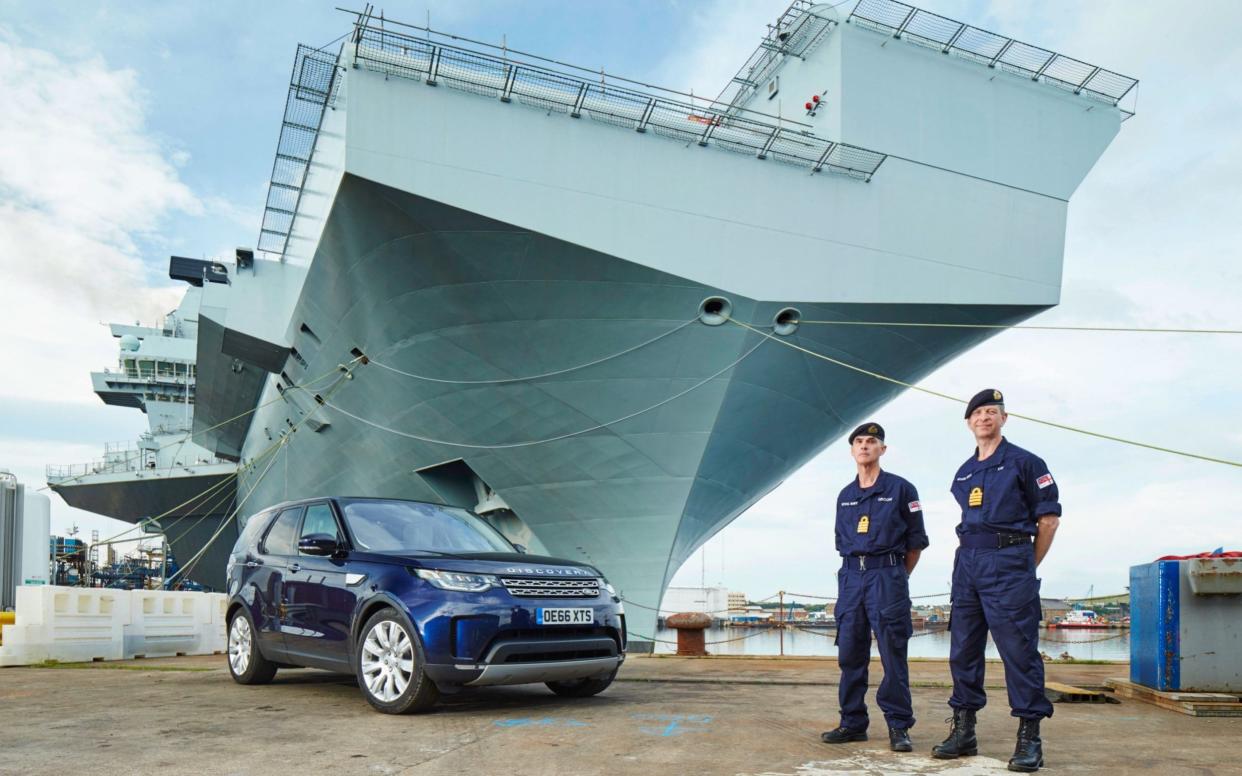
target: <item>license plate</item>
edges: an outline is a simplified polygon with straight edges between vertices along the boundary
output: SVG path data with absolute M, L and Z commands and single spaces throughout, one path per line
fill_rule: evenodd
M 536 622 L 540 625 L 589 625 L 594 623 L 594 614 L 591 608 L 541 608 L 536 608 Z

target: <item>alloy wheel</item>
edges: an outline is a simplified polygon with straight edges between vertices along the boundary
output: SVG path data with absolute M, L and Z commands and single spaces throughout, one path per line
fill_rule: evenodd
M 386 703 L 394 702 L 404 693 L 412 680 L 414 669 L 414 645 L 409 635 L 399 622 L 391 620 L 381 620 L 367 633 L 362 645 L 361 668 L 364 685 L 375 698 Z
M 251 656 L 253 635 L 249 622 L 244 615 L 238 615 L 233 621 L 230 629 L 228 647 L 228 659 L 234 675 L 240 676 L 244 674 L 249 667 Z

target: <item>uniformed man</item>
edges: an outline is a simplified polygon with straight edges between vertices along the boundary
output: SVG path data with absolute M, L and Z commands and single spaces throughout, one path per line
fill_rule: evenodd
M 963 512 L 957 530 L 959 541 L 952 577 L 950 668 L 955 686 L 949 703 L 953 710 L 952 729 L 947 739 L 933 749 L 933 756 L 945 759 L 977 754 L 976 712 L 984 706 L 985 644 L 989 630 L 1004 664 L 1009 705 L 1020 721 L 1015 752 L 1008 765 L 1010 771 L 1033 772 L 1043 766 L 1040 720 L 1054 713 L 1045 693 L 1043 660 L 1037 648 L 1041 615 L 1040 586 L 1035 570 L 1048 551 L 1062 515 L 1057 486 L 1043 459 L 1006 441 L 1001 432 L 1007 419 L 1003 394 L 987 388 L 970 399 L 964 416 L 977 444 L 975 452 L 958 470 L 951 489 Z
M 864 698 L 867 690 L 872 631 L 876 634 L 884 675 L 875 696 L 888 725 L 891 750 L 905 752 L 913 750 L 908 730 L 914 725 L 907 666 L 907 644 L 912 632 L 908 578 L 928 542 L 918 495 L 912 483 L 880 468 L 880 459 L 886 450 L 884 429 L 877 423 L 865 423 L 850 433 L 851 454 L 857 464 L 857 477 L 841 491 L 837 501 L 835 533 L 836 548 L 844 560 L 838 575 L 838 598 L 835 609 L 840 677 L 839 696 L 841 711 L 839 727 L 820 736 L 825 743 L 835 744 L 867 740 L 868 712 Z

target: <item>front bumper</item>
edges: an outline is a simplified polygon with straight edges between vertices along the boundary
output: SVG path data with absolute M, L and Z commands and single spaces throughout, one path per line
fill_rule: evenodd
M 482 660 L 476 663 L 430 664 L 425 668 L 428 676 L 438 684 L 468 686 L 472 687 L 537 683 L 607 676 L 618 669 L 625 659 L 625 654 L 618 649 L 616 640 L 608 635 L 555 640 L 535 639 L 502 639 L 494 643 Z
M 501 684 L 528 684 L 595 677 L 605 677 L 615 671 L 625 660 L 625 654 L 618 649 L 614 638 L 607 636 L 550 640 L 543 639 L 499 639 L 478 663 L 427 664 L 427 675 L 437 684 L 462 685 L 466 687 L 488 687 Z

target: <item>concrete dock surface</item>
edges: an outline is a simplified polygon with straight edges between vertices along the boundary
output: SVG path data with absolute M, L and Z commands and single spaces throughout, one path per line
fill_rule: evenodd
M 1016 722 L 1008 713 L 1000 663 L 988 664 L 989 705 L 979 718 L 980 756 L 954 761 L 933 760 L 927 753 L 947 732 L 949 672 L 945 660 L 912 661 L 915 753 L 889 753 L 883 717 L 872 704 L 871 741 L 838 746 L 821 744 L 819 734 L 837 723 L 835 659 L 758 657 L 720 658 L 630 657 L 613 687 L 593 699 L 563 699 L 538 686 L 484 689 L 445 697 L 431 714 L 389 717 L 372 711 L 351 677 L 308 670 L 281 671 L 272 685 L 246 688 L 231 681 L 223 655 L 0 670 L 0 774 L 57 774 L 80 770 L 94 774 L 362 774 L 579 775 L 598 774 L 772 776 L 839 776 L 891 774 L 970 776 L 1003 772 L 1013 748 Z M 1057 703 L 1055 716 L 1043 724 L 1047 773 L 1242 774 L 1242 718 L 1196 718 L 1125 699 L 1120 703 Z M 1048 681 L 1099 688 L 1107 678 L 1128 676 L 1127 664 L 1048 664 Z M 872 687 L 881 675 L 878 661 L 872 661 Z

